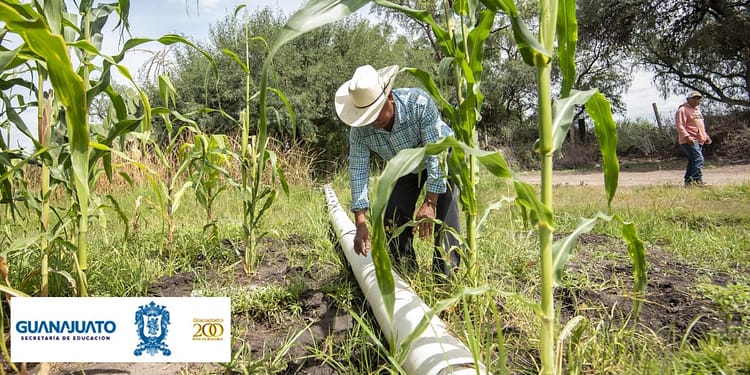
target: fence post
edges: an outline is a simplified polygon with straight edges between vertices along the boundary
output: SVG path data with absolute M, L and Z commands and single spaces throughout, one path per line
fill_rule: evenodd
M 657 106 L 655 102 L 652 102 L 652 106 L 656 120 L 658 128 L 661 131 L 663 127 L 662 124 L 661 118 L 659 114 Z

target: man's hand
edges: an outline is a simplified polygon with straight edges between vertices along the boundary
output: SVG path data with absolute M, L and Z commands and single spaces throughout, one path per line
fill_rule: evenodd
M 361 223 L 356 225 L 356 233 L 354 239 L 354 251 L 359 254 L 365 257 L 370 250 L 371 244 L 369 230 L 366 223 Z
M 436 219 L 437 194 L 433 193 L 427 193 L 423 203 L 417 211 L 415 217 L 416 221 L 427 219 L 414 228 L 414 231 L 419 233 L 420 239 L 424 240 L 432 238 L 433 228 L 433 224 L 432 220 Z
M 367 224 L 366 210 L 354 211 L 356 232 L 354 239 L 354 249 L 355 253 L 366 256 L 369 251 L 371 247 L 369 230 Z

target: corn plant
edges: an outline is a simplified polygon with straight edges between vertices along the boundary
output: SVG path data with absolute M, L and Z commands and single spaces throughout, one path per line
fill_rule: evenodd
M 16 35 L 22 43 L 2 58 L 3 69 L 33 62 L 39 64 L 38 73 L 43 81 L 49 81 L 64 115 L 58 118 L 67 139 L 54 151 L 58 165 L 50 165 L 51 174 L 73 199 L 70 211 L 76 221 L 75 246 L 77 253 L 73 254 L 78 282 L 78 293 L 82 296 L 88 295 L 86 272 L 88 265 L 88 249 L 89 203 L 91 188 L 102 172 L 112 178 L 112 143 L 141 124 L 142 129 L 150 130 L 151 108 L 146 95 L 139 89 L 143 114 L 139 119 L 128 118 L 125 103 L 111 85 L 111 69 L 115 68 L 123 76 L 135 84 L 127 68 L 119 64 L 128 50 L 154 39 L 136 38 L 127 40 L 118 55 L 111 56 L 101 53 L 102 30 L 109 16 L 116 13 L 119 18 L 118 29 L 127 32 L 130 1 L 122 0 L 111 3 L 94 4 L 92 0 L 79 2 L 75 13 L 68 13 L 64 1 L 34 1 L 23 3 L 17 0 L 0 1 L 0 19 L 8 32 Z M 100 94 L 108 95 L 117 116 L 111 120 L 113 125 L 103 139 L 91 139 L 88 112 L 92 99 Z M 47 150 L 35 140 L 35 153 L 32 157 L 48 162 L 52 159 Z M 175 35 L 166 35 L 156 40 L 163 44 L 184 43 L 194 46 L 183 38 Z M 22 120 L 8 111 L 11 122 L 33 140 Z M 23 163 L 18 163 L 12 170 L 17 172 Z M 100 58 L 102 62 L 100 66 L 94 64 Z M 91 72 L 100 73 L 92 79 Z M 100 162 L 103 169 L 95 168 Z M 70 57 L 75 53 L 76 59 Z
M 161 168 L 161 173 L 150 170 L 141 165 L 156 196 L 155 202 L 143 197 L 138 198 L 143 199 L 158 211 L 162 217 L 163 231 L 166 235 L 166 244 L 161 247 L 171 248 L 175 230 L 175 223 L 174 216 L 179 208 L 184 195 L 193 185 L 193 181 L 184 177 L 193 160 L 189 155 L 194 145 L 185 142 L 200 132 L 195 122 L 189 118 L 171 109 L 170 105 L 175 106 L 176 91 L 167 75 L 159 75 L 159 91 L 161 100 L 164 106 L 152 108 L 152 112 L 161 118 L 164 126 L 165 139 L 163 143 L 151 137 L 149 132 L 142 132 L 137 134 L 141 140 L 155 154 L 157 165 Z M 185 124 L 177 127 L 177 123 Z
M 202 134 L 195 134 L 193 143 L 188 145 L 188 154 L 190 173 L 197 200 L 202 205 L 206 212 L 206 226 L 215 226 L 215 221 L 213 217 L 213 204 L 217 197 L 228 187 L 224 177 L 232 177 L 227 169 L 235 157 L 227 147 L 227 136 L 219 134 L 208 135 Z
M 572 121 L 575 106 L 584 105 L 593 120 L 602 156 L 607 199 L 609 210 L 616 190 L 619 167 L 615 154 L 616 132 L 608 101 L 596 89 L 583 92 L 572 90 L 575 74 L 575 47 L 577 39 L 577 26 L 574 0 L 539 0 L 539 28 L 537 36 L 523 23 L 513 0 L 482 0 L 483 10 L 477 0 L 463 0 L 444 3 L 445 27 L 440 26 L 428 12 L 413 9 L 382 0 L 374 0 L 375 4 L 394 9 L 429 26 L 446 58 L 440 66 L 450 66 L 456 81 L 455 106 L 441 95 L 434 80 L 428 73 L 414 69 L 404 69 L 419 79 L 437 101 L 456 133 L 456 137 L 449 137 L 438 143 L 421 148 L 402 151 L 388 163 L 378 181 L 371 209 L 373 228 L 372 250 L 379 286 L 388 310 L 392 313 L 394 301 L 394 286 L 386 243 L 383 216 L 390 193 L 397 179 L 420 166 L 425 156 L 441 154 L 450 147 L 453 151 L 448 159 L 450 178 L 454 179 L 461 191 L 461 203 L 467 223 L 464 253 L 468 255 L 468 278 L 476 284 L 479 265 L 476 260 L 476 238 L 479 228 L 475 188 L 478 164 L 484 165 L 495 176 L 512 179 L 517 196 L 514 200 L 538 231 L 540 242 L 541 303 L 525 301 L 539 316 L 541 323 L 540 355 L 543 373 L 555 373 L 554 353 L 555 323 L 553 289 L 580 234 L 591 230 L 598 219 L 619 221 L 623 226 L 622 233 L 633 261 L 636 297 L 642 295 L 645 285 L 645 268 L 644 251 L 634 226 L 615 215 L 601 213 L 582 221 L 573 233 L 553 244 L 552 237 L 555 228 L 552 195 L 552 155 L 560 148 Z M 481 93 L 484 43 L 499 12 L 510 19 L 515 39 L 525 63 L 537 69 L 539 128 L 539 140 L 535 151 L 540 154 L 542 179 L 541 196 L 537 198 L 535 189 L 514 176 L 501 154 L 478 149 L 475 128 L 484 98 Z M 315 27 L 337 20 L 364 6 L 367 1 L 322 0 L 309 2 L 291 17 L 277 43 L 281 43 Z M 555 39 L 558 47 L 558 58 L 563 77 L 562 89 L 559 100 L 553 100 L 551 90 L 551 71 Z M 641 302 L 636 298 L 634 307 L 636 316 Z M 467 316 L 467 329 L 472 330 L 471 317 Z
M 241 179 L 237 185 L 241 193 L 243 204 L 242 225 L 243 233 L 243 269 L 248 274 L 253 273 L 257 262 L 257 243 L 266 233 L 257 231 L 264 214 L 273 204 L 279 192 L 273 186 L 265 184 L 264 180 L 268 164 L 273 183 L 277 176 L 284 192 L 288 194 L 288 186 L 282 170 L 273 151 L 268 149 L 269 136 L 266 115 L 266 91 L 273 91 L 284 103 L 294 123 L 293 111 L 287 98 L 281 91 L 267 86 L 267 77 L 270 63 L 275 52 L 272 48 L 262 70 L 260 88 L 257 93 L 252 93 L 252 82 L 250 56 L 250 43 L 258 41 L 265 43 L 263 38 L 250 36 L 249 24 L 245 21 L 241 34 L 243 38 L 245 48 L 243 58 L 233 51 L 226 48 L 221 50 L 229 57 L 242 69 L 245 76 L 245 107 L 240 116 L 240 121 L 235 120 L 241 127 L 241 147 L 239 157 L 241 168 Z M 259 96 L 259 118 L 255 136 L 250 136 L 250 131 L 252 127 L 251 112 L 251 102 Z M 236 7 L 234 14 L 236 18 L 238 13 L 247 7 L 247 3 Z

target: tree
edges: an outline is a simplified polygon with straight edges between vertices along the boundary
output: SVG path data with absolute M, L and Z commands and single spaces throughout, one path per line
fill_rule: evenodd
M 690 89 L 699 91 L 707 98 L 733 106 L 750 107 L 750 88 L 748 80 L 750 74 L 750 1 L 700 0 L 688 2 L 676 2 L 670 7 L 663 7 L 663 23 L 665 32 L 651 36 L 643 41 L 640 51 L 644 60 L 650 64 L 657 77 L 657 81 L 665 88 L 671 88 L 673 93 L 683 94 Z
M 635 0 L 624 2 L 617 0 L 591 1 L 588 7 L 599 9 L 597 26 L 612 44 L 632 51 L 635 61 L 653 72 L 661 93 L 666 96 L 671 93 L 682 95 L 689 90 L 696 90 L 715 102 L 720 102 L 730 106 L 750 107 L 750 87 L 748 83 L 750 59 L 750 1 L 700 0 L 684 2 L 677 0 Z
M 353 16 L 303 35 L 292 41 L 274 57 L 274 73 L 269 80 L 270 85 L 282 91 L 289 100 L 296 117 L 296 129 L 292 129 L 289 114 L 271 109 L 268 113 L 268 128 L 271 135 L 284 143 L 302 141 L 326 160 L 338 160 L 346 155 L 348 129 L 340 124 L 333 109 L 333 96 L 339 85 L 349 79 L 358 65 L 370 64 L 377 67 L 394 64 L 423 68 L 432 67 L 431 52 L 421 41 L 414 41 L 396 33 L 393 27 L 386 25 L 376 25 L 360 17 Z M 211 26 L 209 45 L 201 47 L 213 52 L 220 74 L 218 79 L 210 76 L 205 64 L 199 63 L 201 56 L 186 48 L 178 48 L 174 55 L 175 64 L 170 73 L 179 97 L 177 110 L 183 114 L 205 107 L 221 109 L 235 118 L 244 106 L 244 73 L 221 49 L 244 56 L 245 45 L 244 38 L 237 26 L 244 23 L 234 19 L 232 14 Z M 287 15 L 268 7 L 249 13 L 250 35 L 251 75 L 254 79 L 253 86 L 259 82 L 260 68 L 268 53 L 267 41 L 273 40 L 287 19 Z M 216 113 L 205 113 L 196 120 L 202 130 L 214 134 L 221 133 L 230 135 L 234 132 L 231 123 Z M 269 94 L 267 108 L 283 108 L 280 98 Z M 399 75 L 397 86 L 414 85 L 409 75 Z M 257 108 L 252 108 L 252 117 L 257 116 Z

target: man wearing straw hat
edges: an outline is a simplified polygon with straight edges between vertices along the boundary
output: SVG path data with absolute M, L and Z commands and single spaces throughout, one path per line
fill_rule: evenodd
M 680 144 L 687 156 L 688 161 L 684 178 L 684 187 L 705 186 L 702 177 L 702 169 L 704 161 L 703 152 L 703 145 L 713 143 L 706 131 L 703 116 L 699 108 L 701 102 L 702 96 L 698 91 L 693 91 L 686 97 L 686 102 L 680 105 L 675 115 L 675 125 L 678 135 L 678 140 Z
M 368 64 L 357 68 L 351 79 L 340 86 L 335 95 L 335 106 L 338 117 L 350 127 L 349 169 L 351 186 L 351 209 L 355 217 L 356 233 L 354 241 L 354 251 L 364 256 L 370 249 L 370 236 L 365 213 L 369 207 L 368 192 L 371 152 L 388 161 L 403 149 L 421 147 L 453 134 L 449 126 L 443 122 L 433 99 L 424 91 L 418 88 L 391 89 L 400 67 L 393 65 L 377 70 Z M 387 229 L 391 231 L 413 220 L 438 219 L 458 233 L 460 229 L 457 202 L 458 193 L 454 183 L 447 180 L 437 156 L 429 156 L 425 158 L 424 167 L 400 178 L 396 183 L 389 200 L 385 214 Z M 434 234 L 431 220 L 426 220 L 412 230 L 405 230 L 389 240 L 389 248 L 396 264 L 403 263 L 410 268 L 415 268 L 417 264 L 413 243 L 413 232 L 418 232 L 421 239 L 427 239 Z M 432 267 L 436 273 L 448 276 L 458 267 L 460 257 L 456 250 L 459 244 L 456 238 L 447 231 L 436 231 L 434 236 L 435 250 Z M 425 185 L 426 189 L 423 201 L 415 213 L 416 204 Z M 448 254 L 450 265 L 443 258 L 442 253 Z

